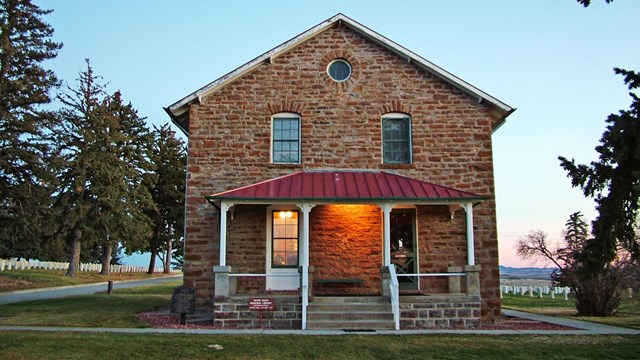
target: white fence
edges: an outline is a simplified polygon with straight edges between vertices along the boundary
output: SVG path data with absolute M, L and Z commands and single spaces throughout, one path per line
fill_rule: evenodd
M 21 270 L 35 269 L 58 270 L 67 270 L 69 266 L 69 262 L 43 262 L 35 260 L 0 259 L 0 271 Z M 141 266 L 119 265 L 110 265 L 110 273 L 147 272 L 148 267 Z M 101 271 L 102 265 L 100 264 L 86 263 L 81 263 L 78 271 L 92 271 L 97 272 Z M 162 272 L 164 268 L 160 267 L 156 267 L 154 272 Z
M 565 301 L 568 301 L 568 296 L 570 292 L 570 288 L 568 287 L 533 286 L 509 285 L 500 285 L 500 298 L 502 298 L 504 294 L 509 294 L 542 298 L 546 295 L 552 299 L 557 295 L 563 296 Z

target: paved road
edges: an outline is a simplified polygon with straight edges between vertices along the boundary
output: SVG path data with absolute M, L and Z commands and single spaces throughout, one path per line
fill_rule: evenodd
M 0 293 L 0 305 L 4 304 L 35 300 L 57 298 L 67 297 L 71 296 L 88 295 L 107 290 L 107 282 L 51 288 L 26 290 L 3 293 Z M 174 275 L 176 276 L 161 277 L 144 280 L 120 281 L 114 281 L 113 289 L 122 289 L 157 284 L 172 281 L 182 278 L 182 275 Z

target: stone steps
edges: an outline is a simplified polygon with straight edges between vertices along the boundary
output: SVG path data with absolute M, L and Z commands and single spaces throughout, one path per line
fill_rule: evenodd
M 393 315 L 390 303 L 384 301 L 379 297 L 316 297 L 312 303 L 310 303 L 307 309 L 307 329 L 332 329 L 365 330 L 394 329 L 394 324 Z

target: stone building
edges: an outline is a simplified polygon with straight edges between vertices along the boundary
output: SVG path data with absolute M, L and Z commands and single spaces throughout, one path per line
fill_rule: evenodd
M 226 328 L 258 327 L 258 313 L 249 309 L 250 298 L 267 298 L 274 308 L 263 312 L 262 326 L 273 328 L 354 328 L 359 329 L 474 328 L 482 321 L 490 322 L 500 315 L 498 257 L 491 136 L 515 109 L 343 14 L 338 14 L 241 66 L 166 108 L 172 119 L 189 137 L 186 219 L 185 285 L 195 287 L 199 306 L 213 310 L 216 324 Z

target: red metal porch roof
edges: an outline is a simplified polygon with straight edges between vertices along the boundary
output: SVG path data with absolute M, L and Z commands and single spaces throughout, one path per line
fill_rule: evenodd
M 478 202 L 487 198 L 472 193 L 438 185 L 432 183 L 382 171 L 301 171 L 295 173 L 215 194 L 206 197 L 210 200 L 270 201 L 297 200 L 309 200 L 319 202 L 349 202 L 392 201 L 441 202 L 467 201 Z

